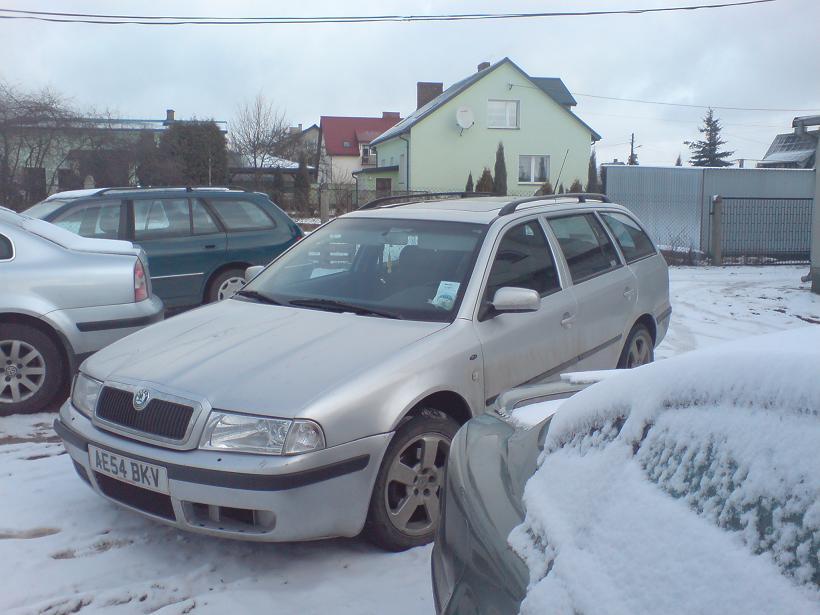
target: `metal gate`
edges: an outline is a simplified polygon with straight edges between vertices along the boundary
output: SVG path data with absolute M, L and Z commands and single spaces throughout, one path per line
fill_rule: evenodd
M 724 264 L 803 264 L 810 262 L 811 233 L 813 198 L 776 198 L 734 197 L 722 196 L 722 209 L 720 233 L 721 250 Z

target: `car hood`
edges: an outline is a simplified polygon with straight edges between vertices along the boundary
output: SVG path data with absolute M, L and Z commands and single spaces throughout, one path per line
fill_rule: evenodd
M 83 364 L 82 370 L 92 376 L 104 380 L 136 381 L 199 399 L 204 397 L 216 408 L 290 418 L 296 416 L 313 400 L 337 386 L 348 383 L 359 375 L 377 367 L 408 346 L 446 327 L 449 323 L 405 321 L 343 313 L 267 305 L 233 299 L 200 308 L 174 317 L 131 335 L 96 353 Z

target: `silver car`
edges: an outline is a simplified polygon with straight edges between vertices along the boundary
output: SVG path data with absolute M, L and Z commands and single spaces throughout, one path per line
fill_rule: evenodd
M 152 518 L 192 531 L 248 540 L 287 541 L 365 534 L 385 549 L 400 550 L 430 541 L 439 518 L 439 495 L 451 439 L 460 425 L 491 407 L 499 393 L 518 385 L 555 379 L 562 371 L 635 366 L 652 360 L 654 348 L 666 334 L 670 313 L 667 265 L 632 214 L 596 195 L 562 195 L 511 201 L 509 197 L 467 198 L 408 203 L 378 202 L 322 226 L 253 277 L 235 298 L 185 313 L 114 344 L 85 361 L 55 424 L 80 476 L 102 495 Z
M 164 317 L 162 301 L 153 296 L 144 254 L 128 242 L 82 238 L 48 223 L 0 207 L 0 415 L 47 409 L 61 392 L 66 392 L 70 377 L 83 359 L 104 346 Z

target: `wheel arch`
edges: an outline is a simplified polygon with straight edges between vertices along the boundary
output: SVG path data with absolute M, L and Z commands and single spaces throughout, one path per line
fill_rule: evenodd
M 419 415 L 423 409 L 429 408 L 433 408 L 440 411 L 452 418 L 461 426 L 474 416 L 469 405 L 465 399 L 459 394 L 451 390 L 444 389 L 429 393 L 414 403 L 404 414 L 396 424 L 396 427 L 407 420 Z
M 60 353 L 63 360 L 68 367 L 70 376 L 76 370 L 77 357 L 69 341 L 56 327 L 40 318 L 32 315 L 19 312 L 0 312 L 0 325 L 5 324 L 14 324 L 31 326 L 49 337 L 56 345 Z
M 638 325 L 644 325 L 648 329 L 653 341 L 653 345 L 657 344 L 657 324 L 653 316 L 647 313 L 643 313 L 635 322 L 630 330 L 630 332 Z
M 245 261 L 230 261 L 232 262 L 225 263 L 213 270 L 207 277 L 203 286 L 201 294 L 203 303 L 207 301 L 209 289 L 216 277 L 222 273 L 231 269 L 240 269 L 243 271 L 253 265 Z

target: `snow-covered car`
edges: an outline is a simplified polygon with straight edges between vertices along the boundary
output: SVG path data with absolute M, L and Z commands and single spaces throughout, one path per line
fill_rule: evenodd
M 82 365 L 71 401 L 64 405 L 55 426 L 82 477 L 109 499 L 180 528 L 234 538 L 279 541 L 358 535 L 364 528 L 373 541 L 387 549 L 403 549 L 431 541 L 439 516 L 439 491 L 451 438 L 464 421 L 487 410 L 499 393 L 519 384 L 547 380 L 567 369 L 630 367 L 653 360 L 653 350 L 666 333 L 670 312 L 667 264 L 630 212 L 598 195 L 556 195 L 513 200 L 508 197 L 481 198 L 473 196 L 424 202 L 398 203 L 381 201 L 328 223 L 298 243 L 251 280 L 234 298 L 172 318 L 99 353 Z
M 820 602 L 820 464 L 820 327 L 813 326 L 701 350 L 633 370 L 619 372 L 562 400 L 584 386 L 576 382 L 507 393 L 496 411 L 469 421 L 454 438 L 448 464 L 442 515 L 431 562 L 437 613 L 572 613 L 626 615 L 692 613 L 817 613 Z
M 83 238 L 47 222 L 0 207 L 0 415 L 44 410 L 67 390 L 71 377 L 83 359 L 104 346 L 163 318 L 163 302 L 153 294 L 145 252 L 125 241 Z

